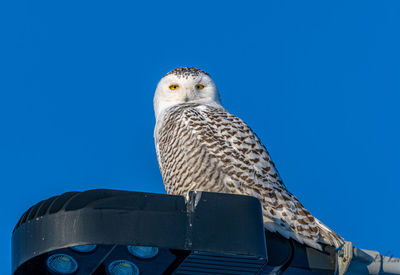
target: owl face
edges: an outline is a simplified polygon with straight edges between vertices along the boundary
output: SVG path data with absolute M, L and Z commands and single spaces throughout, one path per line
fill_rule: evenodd
M 165 110 L 176 105 L 186 103 L 212 104 L 213 105 L 217 104 L 220 105 L 219 93 L 213 80 L 208 74 L 198 69 L 189 67 L 184 67 L 182 68 L 178 68 L 166 74 L 160 81 L 157 86 L 154 98 L 154 108 L 156 116 L 157 117 Z

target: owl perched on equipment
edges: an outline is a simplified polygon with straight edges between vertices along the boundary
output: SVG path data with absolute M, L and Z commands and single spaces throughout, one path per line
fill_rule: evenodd
M 199 69 L 190 67 L 183 67 L 170 71 L 159 82 L 155 92 L 154 101 L 154 108 L 156 119 L 154 135 L 158 160 L 165 187 L 168 194 L 185 195 L 192 190 L 250 195 L 259 199 L 262 205 L 264 225 L 268 231 L 277 232 L 287 238 L 291 238 L 320 250 L 322 244 L 338 247 L 345 241 L 338 235 L 312 216 L 294 196 L 285 187 L 265 147 L 253 131 L 239 118 L 227 112 L 221 104 L 219 93 L 213 80 L 207 73 Z

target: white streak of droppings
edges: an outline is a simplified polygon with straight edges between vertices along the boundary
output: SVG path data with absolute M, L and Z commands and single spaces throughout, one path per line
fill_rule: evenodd
M 194 208 L 196 208 L 200 200 L 202 195 L 202 191 L 194 191 L 195 195 Z

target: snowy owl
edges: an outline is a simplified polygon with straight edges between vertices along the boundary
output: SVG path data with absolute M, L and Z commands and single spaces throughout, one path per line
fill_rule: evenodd
M 264 225 L 267 231 L 277 232 L 287 238 L 292 238 L 299 242 L 321 250 L 321 244 L 339 247 L 345 242 L 342 238 L 310 214 L 296 198 L 287 190 L 278 173 L 265 147 L 253 131 L 239 118 L 227 112 L 221 104 L 219 92 L 212 78 L 205 72 L 199 69 L 191 67 L 181 67 L 173 70 L 166 74 L 158 83 L 154 97 L 154 108 L 156 119 L 156 124 L 154 134 L 157 156 L 163 180 L 167 193 L 177 195 L 185 195 L 192 190 L 250 195 L 259 199 L 262 205 Z

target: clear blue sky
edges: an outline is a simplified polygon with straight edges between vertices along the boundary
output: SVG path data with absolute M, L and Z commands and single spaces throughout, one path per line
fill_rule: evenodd
M 287 186 L 313 214 L 356 246 L 400 257 L 399 213 L 400 178 L 399 174 L 400 138 L 400 1 L 245 1 L 241 3 L 217 1 L 146 2 L 120 1 L 2 1 L 0 8 L 0 178 L 2 189 L 0 231 L 0 252 L 2 267 L 10 270 L 10 241 L 12 229 L 20 216 L 27 208 L 41 200 L 67 191 L 105 188 L 164 193 L 153 144 L 154 119 L 152 101 L 154 90 L 158 81 L 166 72 L 179 66 L 196 66 L 209 72 L 216 81 L 226 108 L 246 121 L 258 134 L 269 150 Z

